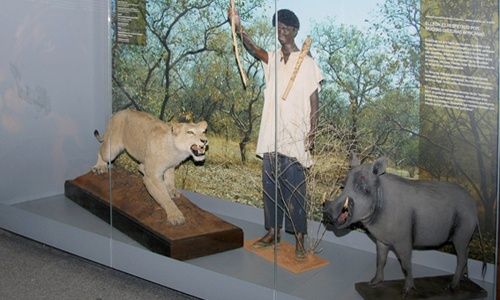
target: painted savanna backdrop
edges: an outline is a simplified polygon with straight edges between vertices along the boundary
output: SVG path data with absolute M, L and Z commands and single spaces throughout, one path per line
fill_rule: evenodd
M 315 0 L 313 5 L 297 0 L 277 1 L 276 7 L 292 9 L 302 22 L 297 41 L 299 48 L 307 35 L 313 38 L 311 53 L 318 63 L 325 78 L 320 95 L 320 117 L 314 157 L 316 164 L 307 171 L 307 178 L 310 220 L 321 220 L 321 202 L 335 196 L 348 169 L 348 154 L 354 150 L 366 163 L 383 155 L 390 159 L 389 171 L 411 179 L 421 178 L 456 182 L 468 189 L 477 201 L 489 261 L 494 262 L 496 209 L 496 162 L 497 109 L 486 112 L 479 110 L 454 122 L 444 121 L 436 117 L 462 112 L 451 109 L 431 115 L 422 105 L 423 60 L 421 5 L 420 0 Z M 228 200 L 262 208 L 261 161 L 254 155 L 262 108 L 264 83 L 261 64 L 245 52 L 240 40 L 238 44 L 243 68 L 249 79 L 246 88 L 242 84 L 233 49 L 230 25 L 227 20 L 228 0 L 130 0 L 138 5 L 145 35 L 139 43 L 124 43 L 113 39 L 112 52 L 113 112 L 128 108 L 149 112 L 163 121 L 208 121 L 210 152 L 202 167 L 186 161 L 176 171 L 177 187 Z M 270 21 L 275 9 L 275 1 L 265 0 L 235 1 L 245 29 L 259 45 L 268 50 L 275 49 L 275 33 Z M 136 164 L 125 153 L 116 162 L 136 173 Z M 423 119 L 435 122 L 444 131 L 425 131 L 421 129 Z M 475 238 L 470 256 L 482 258 Z M 321 237 L 324 229 L 319 229 L 314 235 Z M 471 159 L 456 159 L 465 155 Z M 475 139 L 477 129 L 480 137 Z

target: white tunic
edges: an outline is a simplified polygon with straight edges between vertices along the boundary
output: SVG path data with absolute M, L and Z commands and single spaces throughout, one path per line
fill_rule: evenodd
M 310 153 L 306 150 L 307 136 L 310 131 L 311 125 L 310 114 L 311 110 L 310 101 L 310 97 L 316 89 L 320 91 L 320 84 L 323 79 L 321 72 L 314 60 L 309 56 L 305 57 L 286 100 L 282 100 L 282 96 L 287 86 L 296 64 L 300 52 L 291 52 L 286 65 L 281 58 L 282 54 L 280 50 L 278 60 L 275 59 L 275 52 L 268 52 L 268 64 L 263 63 L 266 86 L 264 93 L 264 103 L 258 139 L 256 152 L 258 156 L 262 157 L 265 152 L 275 152 L 275 103 L 277 104 L 277 152 L 287 156 L 295 158 L 306 168 L 311 166 L 313 162 Z M 277 64 L 277 76 L 274 76 L 276 62 Z M 277 79 L 277 93 L 275 93 L 275 83 Z M 277 96 L 277 100 L 275 101 L 275 95 Z

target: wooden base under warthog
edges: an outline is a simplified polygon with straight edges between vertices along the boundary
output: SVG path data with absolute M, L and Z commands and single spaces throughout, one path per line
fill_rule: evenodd
M 112 205 L 112 225 L 152 251 L 175 259 L 184 260 L 203 256 L 241 247 L 243 246 L 243 231 L 239 228 L 198 207 L 183 196 L 173 199 L 186 218 L 186 223 L 174 226 L 168 223 L 165 212 L 148 193 L 142 181 L 142 177 L 130 173 L 120 168 L 115 168 L 109 173 L 97 175 L 90 172 L 79 177 L 65 182 L 65 196 L 107 222 L 110 223 L 110 198 Z M 110 197 L 110 186 L 112 190 Z
M 356 291 L 366 300 L 393 299 L 398 299 L 413 300 L 417 299 L 436 300 L 463 300 L 483 298 L 487 297 L 487 292 L 481 287 L 467 278 L 462 280 L 458 289 L 454 290 L 446 289 L 451 282 L 453 275 L 443 275 L 430 277 L 414 278 L 415 285 L 416 289 L 410 291 L 408 295 L 403 298 L 402 292 L 405 279 L 397 280 L 391 280 L 385 281 L 375 286 L 371 286 L 368 282 L 360 282 L 355 284 Z

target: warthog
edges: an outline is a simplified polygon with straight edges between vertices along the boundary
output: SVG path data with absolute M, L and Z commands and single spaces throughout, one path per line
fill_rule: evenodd
M 482 238 L 479 229 L 476 204 L 467 191 L 455 184 L 444 182 L 410 180 L 391 174 L 386 173 L 387 159 L 379 158 L 372 164 L 360 164 L 355 154 L 351 161 L 351 169 L 347 176 L 344 188 L 338 198 L 333 201 L 326 201 L 324 209 L 324 222 L 332 224 L 339 228 L 345 228 L 360 221 L 376 241 L 377 259 L 376 273 L 370 283 L 375 285 L 383 281 L 384 277 L 383 270 L 386 262 L 389 249 L 393 249 L 400 260 L 401 266 L 405 275 L 405 281 L 403 293 L 407 294 L 414 286 L 412 274 L 411 256 L 413 248 L 426 248 L 439 246 L 449 241 L 453 242 L 457 255 L 457 264 L 450 288 L 457 288 L 466 271 L 469 243 L 476 229 L 478 229 L 481 244 L 483 248 Z M 486 265 L 483 261 L 483 277 L 485 272 Z

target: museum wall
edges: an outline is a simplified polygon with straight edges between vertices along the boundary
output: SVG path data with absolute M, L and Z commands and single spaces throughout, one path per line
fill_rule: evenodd
M 63 193 L 65 180 L 86 172 L 93 165 L 98 144 L 93 135 L 94 129 L 103 127 L 111 112 L 108 34 L 108 1 L 66 0 L 51 1 L 7 0 L 2 2 L 0 35 L 2 39 L 0 46 L 0 157 L 2 163 L 0 188 L 1 192 L 0 203 L 9 204 Z

